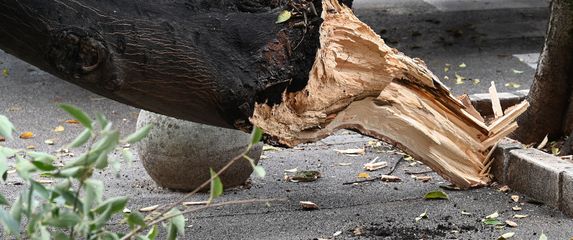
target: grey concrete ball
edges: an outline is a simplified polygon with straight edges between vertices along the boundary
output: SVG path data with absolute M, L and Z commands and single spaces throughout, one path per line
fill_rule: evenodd
M 210 178 L 210 168 L 216 171 L 220 169 L 229 161 L 245 150 L 250 141 L 250 134 L 235 130 L 220 128 L 177 119 L 142 110 L 137 121 L 137 129 L 149 124 L 153 126 L 148 136 L 136 145 L 137 152 L 146 171 L 157 184 L 166 188 L 182 191 L 192 191 Z M 247 160 L 241 159 L 235 163 L 220 176 L 225 188 L 234 187 L 245 183 L 253 171 L 252 167 Z M 252 149 L 248 155 L 257 162 L 260 158 L 263 144 L 259 143 Z M 208 190 L 208 186 L 202 190 Z

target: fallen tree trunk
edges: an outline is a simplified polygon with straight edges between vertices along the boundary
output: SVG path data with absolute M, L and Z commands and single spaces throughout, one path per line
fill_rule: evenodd
M 465 188 L 485 185 L 490 182 L 489 168 L 491 148 L 499 140 L 518 127 L 513 120 L 526 109 L 527 103 L 522 103 L 487 126 L 466 99 L 454 98 L 448 90 L 427 68 L 420 59 L 412 59 L 389 47 L 366 25 L 358 20 L 349 8 L 335 0 L 290 2 L 285 6 L 279 1 L 229 1 L 212 3 L 208 1 L 182 2 L 174 1 L 161 5 L 148 1 L 129 3 L 113 1 L 74 1 L 8 0 L 0 3 L 0 20 L 11 26 L 2 25 L 1 48 L 64 79 L 116 100 L 163 114 L 212 125 L 249 130 L 252 124 L 263 128 L 269 136 L 268 141 L 292 146 L 321 139 L 338 129 L 347 128 L 393 143 L 429 166 L 454 184 Z M 294 12 L 294 17 L 284 24 L 274 24 L 279 11 L 284 9 Z

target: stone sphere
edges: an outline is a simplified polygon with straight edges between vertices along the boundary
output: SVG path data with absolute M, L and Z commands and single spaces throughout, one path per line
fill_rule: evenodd
M 148 136 L 136 145 L 137 152 L 146 171 L 157 184 L 163 187 L 180 191 L 192 191 L 210 178 L 210 167 L 216 172 L 227 163 L 245 150 L 250 141 L 250 134 L 235 130 L 210 126 L 178 119 L 142 110 L 137 121 L 137 129 L 149 124 L 153 126 Z M 220 177 L 224 187 L 228 188 L 244 184 L 251 174 L 253 170 L 249 162 L 244 159 L 240 159 L 224 172 Z M 262 143 L 255 145 L 248 155 L 258 163 L 262 152 Z M 202 190 L 209 190 L 208 186 Z

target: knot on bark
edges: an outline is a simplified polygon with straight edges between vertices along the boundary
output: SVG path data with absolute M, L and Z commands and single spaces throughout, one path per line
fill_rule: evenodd
M 80 84 L 97 84 L 101 87 L 111 90 L 116 90 L 121 84 L 116 75 L 111 63 L 112 60 L 110 52 L 103 38 L 97 32 L 89 30 L 77 28 L 68 28 L 55 31 L 51 34 L 50 41 L 48 46 L 47 57 L 50 63 L 52 63 L 57 70 L 65 74 L 72 80 Z

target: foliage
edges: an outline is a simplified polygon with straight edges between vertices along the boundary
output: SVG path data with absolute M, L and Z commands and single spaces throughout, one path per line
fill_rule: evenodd
M 85 112 L 74 106 L 62 104 L 61 108 L 86 128 L 66 147 L 77 148 L 85 146 L 86 152 L 61 166 L 55 164 L 57 157 L 50 154 L 0 146 L 0 175 L 5 182 L 10 168 L 9 160 L 13 160 L 13 167 L 18 176 L 23 180 L 26 188 L 18 194 L 14 202 L 10 203 L 0 193 L 0 222 L 3 226 L 5 234 L 21 239 L 131 239 L 152 240 L 158 236 L 158 224 L 163 223 L 168 239 L 176 239 L 178 235 L 184 234 L 185 219 L 177 204 L 173 204 L 160 213 L 154 211 L 147 216 L 125 210 L 128 199 L 122 196 L 104 199 L 103 194 L 105 186 L 103 182 L 92 177 L 94 171 L 106 169 L 110 167 L 117 172 L 121 169 L 121 159 L 115 159 L 109 156 L 115 150 L 122 151 L 124 160 L 131 161 L 132 155 L 128 148 L 117 147 L 121 145 L 136 143 L 145 137 L 150 132 L 150 126 L 144 127 L 122 139 L 118 130 L 114 129 L 112 123 L 101 114 L 96 114 L 95 121 Z M 212 178 L 204 184 L 211 184 L 211 193 L 208 203 L 223 193 L 223 185 L 218 177 L 225 168 L 217 172 L 211 170 Z M 259 175 L 264 175 L 264 169 L 254 165 L 254 161 L 246 156 L 253 145 L 259 142 L 262 136 L 262 130 L 255 128 L 252 139 L 247 150 L 241 155 L 231 161 L 229 165 L 243 157 L 251 161 L 256 173 L 258 168 Z M 0 136 L 11 139 L 14 126 L 5 116 L 0 115 Z M 117 233 L 107 227 L 114 226 L 118 222 L 124 224 L 130 229 L 130 233 Z M 53 184 L 44 184 L 37 179 L 40 177 L 54 179 Z M 149 229 L 144 235 L 140 232 Z

